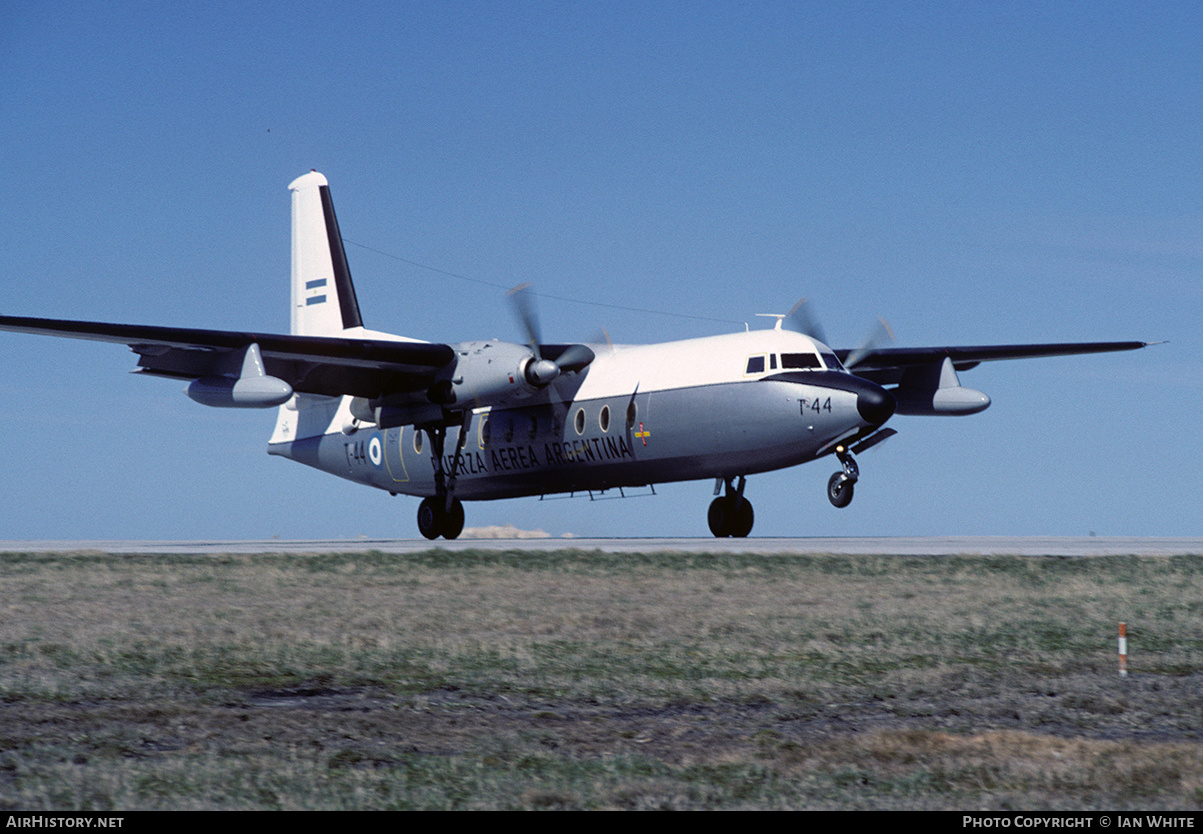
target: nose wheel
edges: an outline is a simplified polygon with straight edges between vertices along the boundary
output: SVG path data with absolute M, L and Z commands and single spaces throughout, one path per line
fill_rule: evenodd
M 851 502 L 854 492 L 853 483 L 843 472 L 832 474 L 828 482 L 827 489 L 828 498 L 832 505 L 838 508 L 846 507 Z
M 738 486 L 733 485 L 733 479 L 725 479 L 726 494 L 713 500 L 709 508 L 708 515 L 708 524 L 713 535 L 720 538 L 729 537 L 742 538 L 748 536 L 754 524 L 754 512 L 751 503 L 742 496 L 745 479 L 742 475 L 738 480 Z M 724 480 L 720 478 L 716 483 L 716 493 L 722 486 Z
M 837 447 L 836 454 L 842 466 L 842 471 L 833 474 L 828 482 L 827 493 L 829 500 L 834 507 L 841 508 L 848 506 L 852 501 L 854 493 L 854 485 L 859 477 L 859 470 L 854 458 L 848 450 L 842 447 Z

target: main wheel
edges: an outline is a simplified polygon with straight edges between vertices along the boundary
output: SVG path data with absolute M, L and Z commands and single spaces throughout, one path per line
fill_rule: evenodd
M 432 540 L 437 538 L 443 533 L 444 519 L 444 514 L 442 506 L 442 500 L 436 497 L 428 497 L 423 499 L 418 508 L 417 519 L 419 531 L 426 538 Z M 462 526 L 462 514 L 461 516 L 461 528 Z
M 715 499 L 711 504 L 708 513 L 708 524 L 713 535 L 720 538 L 727 537 L 746 537 L 751 531 L 754 521 L 754 513 L 750 501 L 742 497 L 724 496 Z
M 752 505 L 746 498 L 740 497 L 732 502 L 734 505 L 729 532 L 732 537 L 742 538 L 748 536 L 753 526 L 754 520 L 754 514 Z
M 708 522 L 710 530 L 715 537 L 723 538 L 731 535 L 732 515 L 727 497 L 720 497 L 711 502 L 708 513 Z
M 455 539 L 459 536 L 463 529 L 465 521 L 465 514 L 462 502 L 458 499 L 453 499 L 450 511 L 444 515 L 442 526 L 442 534 L 445 539 L 451 540 Z
M 852 500 L 854 492 L 854 483 L 843 472 L 837 472 L 830 477 L 827 489 L 828 497 L 833 506 L 840 508 L 847 507 Z

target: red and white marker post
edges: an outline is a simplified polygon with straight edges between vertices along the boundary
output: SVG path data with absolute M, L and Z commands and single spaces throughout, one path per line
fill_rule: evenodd
M 1128 674 L 1127 665 L 1127 631 L 1125 622 L 1119 622 L 1118 651 L 1119 675 L 1126 678 Z

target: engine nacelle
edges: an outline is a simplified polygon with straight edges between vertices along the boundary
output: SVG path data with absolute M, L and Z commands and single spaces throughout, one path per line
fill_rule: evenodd
M 446 406 L 455 405 L 477 407 L 508 403 L 536 393 L 545 383 L 538 375 L 534 380 L 528 379 L 528 368 L 541 365 L 529 346 L 495 341 L 479 341 L 455 345 L 457 363 L 450 377 L 436 382 L 427 393 L 432 402 Z
M 443 420 L 444 414 L 442 406 L 428 402 L 419 402 L 412 399 L 370 399 L 359 397 L 351 398 L 349 409 L 353 419 L 352 424 L 344 427 L 344 433 L 349 434 L 364 425 L 374 425 L 378 428 L 385 429 L 401 426 L 437 423 Z

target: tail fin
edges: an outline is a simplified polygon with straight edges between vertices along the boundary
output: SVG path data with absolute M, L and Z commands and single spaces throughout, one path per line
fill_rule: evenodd
M 292 196 L 291 311 L 291 333 L 298 335 L 330 336 L 341 335 L 344 330 L 362 327 L 362 320 L 330 194 L 327 178 L 314 171 L 298 178 L 289 185 Z

